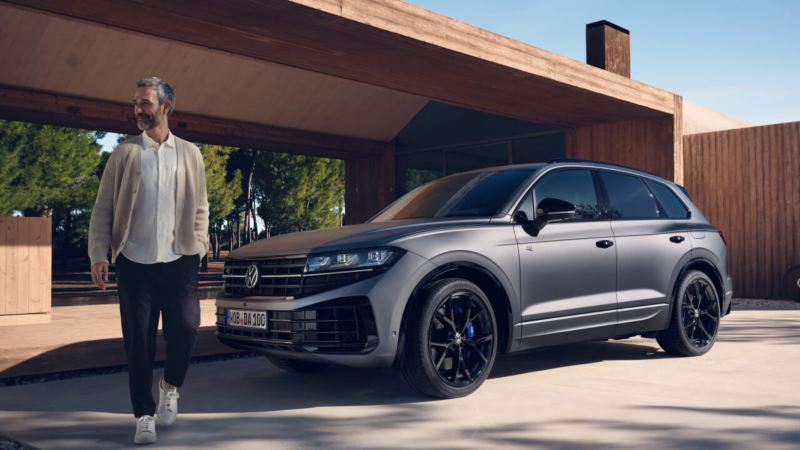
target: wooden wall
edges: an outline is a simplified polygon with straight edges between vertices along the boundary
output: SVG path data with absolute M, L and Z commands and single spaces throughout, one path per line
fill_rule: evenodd
M 27 217 L 12 217 L 0 216 L 0 316 L 50 312 L 51 305 L 51 218 Z
M 345 159 L 345 202 L 346 208 L 344 220 L 345 225 L 362 223 L 396 199 L 395 188 L 395 158 L 394 143 L 387 143 L 385 151 L 379 156 Z
M 574 128 L 567 131 L 566 150 L 566 157 L 614 163 L 620 164 L 652 172 L 672 181 L 675 176 L 675 131 L 673 115 L 663 119 L 643 120 L 634 120 Z
M 789 267 L 800 264 L 800 122 L 789 123 L 689 135 L 684 137 L 685 184 L 693 199 L 710 221 L 722 231 L 728 243 L 730 271 L 734 282 L 734 295 L 738 297 L 781 298 L 781 278 Z

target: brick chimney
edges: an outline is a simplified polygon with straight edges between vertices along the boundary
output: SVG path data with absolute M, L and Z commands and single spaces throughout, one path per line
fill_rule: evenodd
M 603 20 L 586 25 L 586 38 L 587 64 L 595 66 L 630 78 L 630 34 L 628 30 L 607 21 Z

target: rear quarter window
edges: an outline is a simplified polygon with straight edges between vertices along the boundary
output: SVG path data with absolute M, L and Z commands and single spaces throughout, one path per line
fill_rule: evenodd
M 663 184 L 649 180 L 645 180 L 645 182 L 656 198 L 663 211 L 668 218 L 677 219 L 684 219 L 689 217 L 689 212 L 685 205 L 680 200 L 670 188 Z

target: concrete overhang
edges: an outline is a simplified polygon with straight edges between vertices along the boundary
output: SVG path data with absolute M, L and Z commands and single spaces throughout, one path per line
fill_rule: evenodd
M 176 119 L 184 136 L 212 142 L 235 144 L 284 142 L 303 152 L 316 145 L 340 150 L 330 156 L 379 151 L 431 99 L 506 116 L 568 128 L 629 120 L 664 119 L 675 113 L 676 95 L 399 1 L 391 0 L 205 1 L 143 1 L 13 0 L 0 3 L 0 56 L 5 63 L 0 75 L 0 115 L 7 118 L 26 118 L 117 131 L 134 130 L 129 103 L 133 84 L 140 77 L 156 74 L 170 81 L 178 92 Z

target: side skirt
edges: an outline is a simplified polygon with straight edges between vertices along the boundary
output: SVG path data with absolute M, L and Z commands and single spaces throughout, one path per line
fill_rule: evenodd
M 636 335 L 665 329 L 668 325 L 669 313 L 669 307 L 668 303 L 657 304 L 627 308 L 617 311 L 608 311 L 532 321 L 515 325 L 520 328 L 522 336 L 518 351 L 563 344 L 594 340 L 603 340 L 625 335 Z

